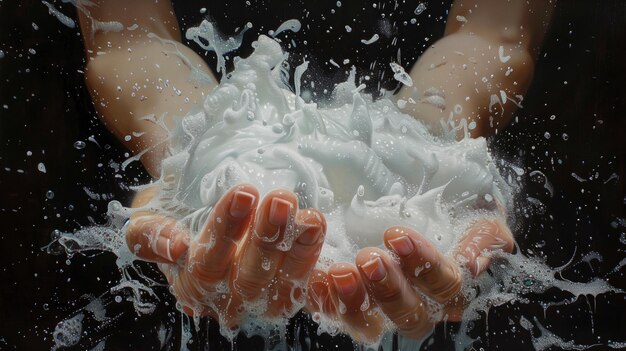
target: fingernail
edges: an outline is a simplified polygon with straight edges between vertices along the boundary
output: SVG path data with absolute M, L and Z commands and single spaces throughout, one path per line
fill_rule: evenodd
M 387 274 L 385 267 L 380 257 L 377 257 L 360 266 L 370 281 L 379 281 L 385 278 Z
M 475 263 L 473 269 L 470 268 L 471 273 L 476 277 L 480 275 L 483 271 L 487 269 L 490 263 L 490 258 L 488 257 L 481 256 L 476 258 Z
M 160 236 L 157 238 L 156 247 L 156 254 L 165 259 L 169 260 L 170 262 L 174 262 L 174 259 L 172 258 L 171 251 L 171 239 L 164 236 Z
M 349 272 L 349 273 L 342 275 L 335 275 L 331 274 L 332 279 L 336 289 L 341 295 L 345 296 L 349 296 L 355 293 L 357 289 L 357 282 L 355 277 L 353 273 Z
M 242 218 L 249 214 L 256 200 L 256 196 L 247 192 L 241 191 L 236 191 L 233 197 L 230 208 L 230 213 L 233 217 L 238 218 Z
M 303 245 L 312 245 L 318 242 L 321 232 L 321 227 L 319 226 L 311 226 L 308 228 L 302 233 L 298 236 L 297 241 L 299 243 Z
M 277 226 L 282 226 L 286 225 L 289 219 L 290 211 L 291 207 L 291 203 L 283 199 L 279 198 L 274 198 L 271 203 L 269 214 L 269 220 L 270 224 Z
M 394 252 L 401 256 L 407 256 L 413 252 L 415 248 L 411 240 L 408 236 L 400 236 L 400 237 L 388 241 L 389 245 L 390 245 Z

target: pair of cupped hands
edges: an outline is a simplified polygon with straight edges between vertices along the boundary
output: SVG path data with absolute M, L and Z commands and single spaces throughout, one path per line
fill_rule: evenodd
M 315 209 L 298 209 L 297 195 L 285 190 L 274 190 L 261 199 L 255 186 L 243 184 L 232 188 L 217 201 L 201 233 L 190 240 L 188 230 L 174 219 L 144 209 L 155 194 L 155 188 L 145 189 L 136 196 L 132 206 L 138 209 L 131 218 L 126 235 L 128 245 L 140 258 L 157 262 L 171 285 L 178 300 L 188 314 L 208 315 L 219 320 L 220 326 L 235 330 L 246 314 L 245 309 L 259 301 L 267 301 L 261 312 L 267 318 L 292 317 L 303 305 L 310 313 L 323 315 L 340 323 L 342 330 L 358 341 L 375 342 L 388 327 L 388 319 L 394 324 L 400 334 L 413 339 L 423 338 L 439 320 L 459 321 L 466 301 L 460 294 L 464 269 L 476 277 L 489 266 L 493 250 L 513 251 L 513 236 L 502 219 L 482 219 L 473 223 L 450 256 L 440 252 L 424 237 L 412 229 L 396 226 L 383 232 L 385 249 L 370 247 L 361 249 L 353 262 L 335 262 L 325 272 L 315 268 L 325 239 L 326 223 L 323 214 Z M 430 313 L 429 299 L 444 307 L 438 314 Z M 295 236 L 292 245 L 285 251 L 284 240 L 286 233 Z

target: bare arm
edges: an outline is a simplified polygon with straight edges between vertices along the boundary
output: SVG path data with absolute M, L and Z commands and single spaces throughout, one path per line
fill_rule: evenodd
M 87 59 L 86 72 L 86 81 L 97 111 L 108 128 L 135 154 L 148 150 L 141 159 L 148 172 L 155 177 L 159 175 L 159 166 L 164 154 L 167 132 L 153 120 L 163 118 L 166 125 L 171 125 L 175 119 L 185 115 L 193 105 L 201 103 L 205 95 L 217 82 L 203 60 L 194 52 L 180 42 L 180 30 L 170 2 L 151 0 L 97 0 L 94 5 L 86 8 L 87 13 L 80 11 L 80 24 L 84 39 Z M 207 85 L 198 85 L 190 80 L 191 68 L 177 55 L 177 51 L 183 54 L 191 65 L 209 75 L 214 83 Z M 121 31 L 98 30 L 101 24 L 117 20 L 123 27 Z M 153 33 L 160 38 L 171 42 L 163 42 L 148 33 Z
M 456 0 L 450 12 L 444 37 L 425 52 L 410 73 L 419 97 L 428 89 L 441 92 L 446 102 L 443 107 L 419 101 L 415 104 L 407 104 L 405 111 L 430 124 L 435 132 L 441 132 L 441 120 L 447 121 L 451 114 L 456 125 L 463 118 L 469 123 L 475 121 L 475 128 L 469 131 L 473 137 L 490 135 L 508 123 L 519 102 L 518 96 L 523 96 L 530 85 L 534 71 L 534 62 L 550 20 L 555 1 L 541 0 Z M 405 87 L 399 96 L 406 101 L 415 94 L 413 89 Z M 507 96 L 503 101 L 502 91 Z M 492 96 L 498 97 L 498 103 Z

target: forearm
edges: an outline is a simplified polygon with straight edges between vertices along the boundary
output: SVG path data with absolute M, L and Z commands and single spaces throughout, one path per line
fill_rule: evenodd
M 445 36 L 426 51 L 410 72 L 414 87 L 404 87 L 398 98 L 407 101 L 405 111 L 428 124 L 435 133 L 442 133 L 442 120 L 445 124 L 450 120 L 457 126 L 465 119 L 472 137 L 491 135 L 506 125 L 519 105 L 532 80 L 534 69 L 534 60 L 547 26 L 553 5 L 546 3 L 530 4 L 517 0 L 506 2 L 492 0 L 456 1 L 450 14 Z M 443 99 L 424 96 L 431 94 L 440 95 Z M 542 12 L 542 17 L 535 12 Z
M 442 121 L 447 123 L 450 116 L 453 124 L 458 125 L 462 119 L 466 120 L 471 129 L 471 136 L 487 136 L 508 123 L 519 102 L 519 96 L 523 96 L 531 82 L 534 65 L 533 60 L 529 53 L 501 43 L 490 41 L 480 36 L 461 33 L 457 33 L 447 36 L 438 42 L 425 53 L 411 72 L 418 98 L 412 97 L 416 104 L 407 103 L 405 110 L 429 125 L 435 133 L 442 133 Z M 503 46 L 505 51 L 512 58 L 504 64 L 498 57 L 499 46 Z M 407 100 L 415 95 L 412 89 L 404 88 L 400 98 Z M 432 100 L 422 94 L 430 90 L 431 94 L 441 95 L 443 104 L 439 104 L 440 100 Z M 499 102 L 492 104 L 492 94 Z M 502 97 L 507 97 L 503 102 Z
M 166 127 L 170 127 L 195 104 L 201 104 L 205 95 L 212 88 L 212 84 L 201 84 L 190 79 L 193 69 L 208 75 L 216 83 L 204 61 L 191 50 L 179 42 L 180 32 L 169 2 L 157 2 L 146 0 L 129 1 L 107 0 L 88 8 L 89 14 L 81 13 L 80 18 L 87 56 L 86 81 L 97 111 L 108 128 L 135 154 L 142 153 L 141 160 L 148 171 L 154 176 L 158 176 L 160 162 L 165 155 L 165 143 L 168 133 Z M 99 22 L 118 21 L 121 25 L 122 31 L 109 31 L 97 30 Z

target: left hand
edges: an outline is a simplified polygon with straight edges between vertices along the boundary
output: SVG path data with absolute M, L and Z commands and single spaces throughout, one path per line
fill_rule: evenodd
M 346 332 L 359 341 L 369 342 L 376 341 L 384 331 L 384 318 L 374 307 L 379 308 L 394 324 L 400 334 L 413 339 L 420 339 L 429 332 L 437 322 L 444 320 L 457 321 L 461 318 L 465 304 L 463 297 L 458 295 L 462 285 L 461 269 L 466 268 L 474 278 L 487 269 L 492 261 L 489 252 L 500 250 L 511 253 L 514 247 L 513 234 L 501 220 L 480 219 L 471 226 L 451 256 L 445 255 L 436 249 L 428 240 L 412 229 L 401 227 L 390 227 L 384 234 L 384 245 L 400 259 L 398 264 L 386 250 L 371 247 L 362 249 L 357 255 L 354 263 L 336 263 L 326 272 L 317 271 L 310 279 L 307 306 L 310 311 L 319 311 L 342 322 Z M 422 299 L 423 294 L 444 306 L 443 312 L 436 317 L 429 315 L 427 302 Z

